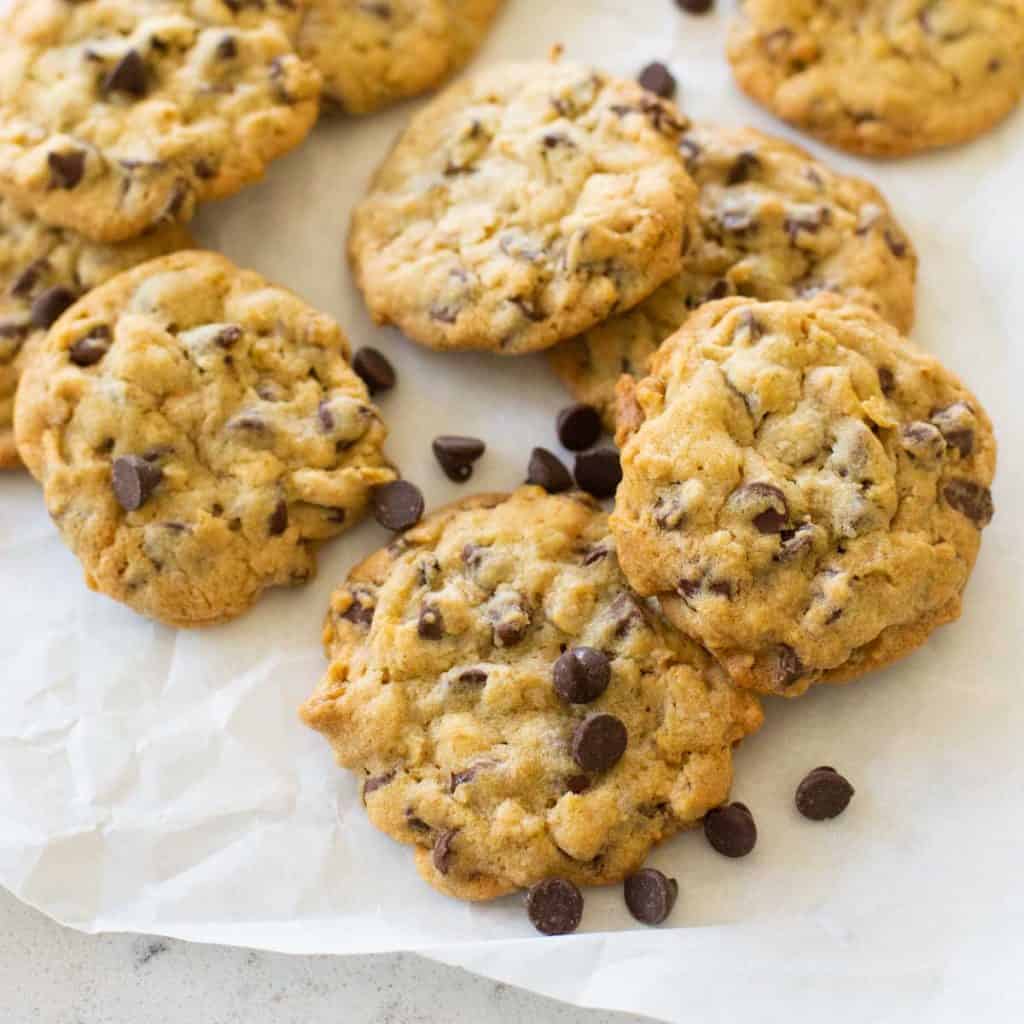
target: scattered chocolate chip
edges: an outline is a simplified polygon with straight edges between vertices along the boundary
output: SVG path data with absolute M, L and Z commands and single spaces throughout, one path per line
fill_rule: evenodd
M 98 325 L 81 338 L 77 340 L 68 348 L 69 361 L 80 367 L 89 367 L 99 362 L 109 350 L 111 339 L 110 329 L 105 325 Z
M 116 91 L 137 98 L 143 97 L 147 91 L 148 71 L 145 62 L 137 50 L 132 49 L 127 52 L 110 71 L 102 82 L 101 91 L 105 96 Z
M 576 483 L 579 488 L 597 498 L 601 499 L 613 497 L 622 478 L 622 472 L 619 454 L 615 449 L 606 448 L 578 454 L 575 459 L 574 474 Z
M 390 390 L 396 385 L 396 373 L 390 361 L 377 349 L 370 347 L 361 347 L 355 354 L 352 364 L 353 370 L 364 382 L 371 395 Z
M 553 494 L 564 492 L 572 488 L 572 479 L 568 471 L 561 461 L 552 453 L 546 449 L 538 447 L 532 451 L 528 467 L 527 483 L 536 485 Z
M 389 784 L 395 778 L 396 772 L 393 770 L 382 775 L 368 778 L 363 785 L 362 796 L 364 805 L 367 796 Z
M 576 403 L 561 410 L 557 416 L 556 425 L 557 434 L 561 444 L 570 451 L 582 451 L 594 445 L 601 436 L 602 426 L 600 414 L 595 407 L 582 403 Z
M 618 762 L 626 750 L 628 739 L 626 727 L 620 719 L 611 714 L 601 712 L 592 714 L 579 723 L 574 732 L 572 739 L 572 756 L 577 765 L 586 771 L 596 772 L 608 770 Z
M 581 922 L 583 908 L 583 897 L 576 884 L 564 879 L 553 878 L 537 883 L 528 890 L 526 904 L 528 916 L 537 930 L 545 935 L 562 935 L 574 932 Z
M 289 518 L 287 503 L 281 498 L 276 504 L 271 514 L 268 518 L 267 526 L 268 532 L 271 536 L 280 536 L 285 532 L 288 526 Z
M 85 152 L 78 150 L 60 152 L 52 152 L 48 154 L 47 161 L 50 172 L 50 187 L 68 190 L 75 188 L 80 182 L 84 174 L 85 164 Z
M 417 624 L 418 635 L 422 638 L 432 640 L 440 640 L 444 633 L 444 623 L 442 613 L 436 605 L 425 605 L 420 612 Z
M 451 435 L 442 435 L 433 441 L 432 446 L 434 454 L 444 473 L 454 482 L 466 482 L 472 474 L 474 464 L 485 452 L 485 443 L 477 438 Z
M 399 480 L 373 488 L 372 499 L 374 515 L 378 523 L 387 528 L 396 531 L 405 531 L 420 521 L 425 507 L 423 495 L 415 485 L 403 480 Z
M 653 62 L 645 67 L 638 77 L 639 84 L 645 89 L 664 99 L 671 99 L 675 94 L 677 86 L 676 80 L 667 67 L 662 62 Z
M 856 791 L 846 778 L 829 766 L 821 766 L 808 773 L 798 786 L 795 793 L 795 801 L 797 809 L 803 816 L 811 820 L 818 821 L 835 818 L 846 809 Z
M 578 646 L 564 652 L 555 662 L 553 672 L 554 689 L 562 699 L 574 704 L 591 703 L 603 694 L 609 685 L 611 674 L 611 666 L 608 657 L 602 652 L 592 647 Z
M 674 907 L 678 894 L 678 882 L 667 877 L 658 869 L 644 868 L 624 881 L 624 897 L 626 905 L 633 917 L 644 924 L 657 925 L 665 921 Z
M 115 458 L 112 468 L 112 486 L 117 500 L 125 511 L 134 511 L 140 508 L 149 498 L 163 477 L 162 469 L 138 455 L 129 455 Z
M 676 0 L 676 6 L 680 9 L 688 13 L 695 14 L 701 14 L 709 12 L 713 8 L 714 0 Z
M 757 829 L 752 814 L 744 804 L 732 803 L 714 809 L 708 812 L 704 819 L 704 832 L 709 843 L 718 853 L 731 858 L 739 858 L 747 855 L 754 849 L 757 839 Z
M 990 490 L 969 480 L 957 478 L 949 481 L 943 488 L 943 494 L 947 503 L 953 508 L 973 521 L 979 529 L 988 525 L 994 514 L 994 506 Z
M 48 329 L 76 300 L 77 296 L 70 290 L 61 286 L 54 286 L 39 295 L 32 304 L 30 313 L 32 324 L 39 328 Z
M 450 868 L 453 853 L 452 848 L 452 843 L 457 833 L 458 829 L 447 829 L 439 834 L 435 842 L 432 853 L 432 862 L 436 870 L 443 875 L 447 875 Z

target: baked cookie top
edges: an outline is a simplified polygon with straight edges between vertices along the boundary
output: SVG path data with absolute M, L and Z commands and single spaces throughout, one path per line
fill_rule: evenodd
M 50 227 L 30 215 L 19 212 L 10 202 L 0 197 L 0 469 L 19 466 L 13 435 L 13 409 L 18 378 L 32 346 L 38 343 L 51 323 L 78 297 L 122 271 L 154 257 L 193 245 L 185 229 L 170 224 L 135 240 L 118 244 L 93 243 L 76 232 Z
M 6 42 L 0 53 L 0 192 L 46 221 L 106 242 L 135 236 L 163 222 L 190 220 L 198 201 L 230 195 L 260 175 L 271 160 L 299 144 L 314 123 L 318 106 L 320 74 L 294 54 L 289 34 L 298 30 L 299 7 L 291 0 L 81 0 L 15 0 L 0 23 Z
M 300 30 L 298 46 L 300 55 L 312 63 L 323 75 L 324 94 L 350 114 L 365 114 L 405 98 L 431 90 L 470 58 L 484 37 L 503 0 L 391 0 L 381 3 L 368 3 L 363 0 L 310 0 Z
M 377 172 L 369 194 L 355 210 L 348 244 L 355 275 L 377 322 L 395 322 L 412 340 L 440 349 L 483 349 L 511 355 L 545 348 L 641 300 L 679 269 L 697 194 L 676 149 L 685 122 L 675 108 L 634 84 L 573 63 L 501 64 L 453 85 L 417 114 Z
M 737 82 L 750 96 L 790 123 L 838 147 L 866 155 L 895 156 L 966 141 L 990 128 L 1012 110 L 1024 91 L 1024 0 L 860 0 L 844 3 L 821 3 L 816 0 L 743 0 L 730 34 L 728 54 Z
M 533 486 L 505 495 L 482 495 L 445 508 L 360 565 L 334 594 L 323 634 L 331 666 L 301 715 L 328 738 L 340 763 L 358 773 L 372 823 L 395 839 L 415 846 L 419 871 L 436 888 L 463 899 L 488 899 L 554 875 L 590 885 L 615 881 L 638 869 L 650 847 L 726 800 L 731 780 L 731 747 L 761 724 L 758 702 L 730 686 L 711 658 L 664 623 L 650 606 L 633 595 L 619 569 L 605 513 L 580 492 L 553 496 Z
M 88 584 L 144 614 L 174 625 L 191 626 L 226 620 L 244 611 L 266 587 L 304 582 L 315 569 L 314 544 L 340 532 L 360 518 L 372 486 L 395 478 L 380 451 L 386 432 L 362 382 L 347 365 L 348 344 L 336 322 L 286 291 L 212 253 L 185 251 L 143 264 L 96 288 L 63 315 L 29 359 L 19 391 L 15 422 L 19 454 L 43 486 L 46 505 L 67 544 L 82 562 Z
M 622 450 L 623 479 L 611 520 L 624 572 L 641 594 L 658 594 L 669 620 L 713 651 L 738 683 L 768 692 L 797 696 L 813 682 L 846 680 L 900 656 L 922 643 L 934 626 L 958 616 L 961 596 L 993 510 L 990 489 L 997 451 L 989 419 L 977 400 L 952 373 L 869 311 L 824 295 L 813 301 L 761 303 L 736 297 L 703 306 L 653 357 L 650 376 L 636 386 L 640 423 Z
M 805 298 L 821 291 L 837 292 L 874 310 L 905 333 L 913 323 L 917 260 L 913 247 L 879 192 L 866 181 L 836 172 L 799 147 L 752 129 L 696 124 L 683 135 L 680 149 L 699 191 L 698 231 L 680 272 L 632 310 L 613 317 L 550 352 L 551 362 L 562 381 L 577 398 L 598 407 L 614 430 L 614 386 L 621 373 L 643 374 L 651 354 L 702 302 L 738 294 L 765 300 Z

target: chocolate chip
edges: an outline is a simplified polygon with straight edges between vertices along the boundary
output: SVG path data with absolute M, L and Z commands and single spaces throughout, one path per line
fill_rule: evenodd
M 906 241 L 896 235 L 894 231 L 890 228 L 886 228 L 884 232 L 884 238 L 889 249 L 896 258 L 900 259 L 906 256 L 908 247 Z
M 891 395 L 895 389 L 895 376 L 892 370 L 886 367 L 880 367 L 877 372 L 880 387 L 883 393 L 887 396 Z
M 98 325 L 81 338 L 74 342 L 69 348 L 68 353 L 70 361 L 80 367 L 89 367 L 99 362 L 109 350 L 111 339 L 110 329 L 105 325 Z
M 79 150 L 62 152 L 52 152 L 48 154 L 47 161 L 50 172 L 50 187 L 68 190 L 75 188 L 80 182 L 84 174 L 85 162 L 85 153 Z
M 280 536 L 286 531 L 289 521 L 288 507 L 285 501 L 281 498 L 276 504 L 271 514 L 268 518 L 267 526 L 268 532 L 271 536 Z
M 595 407 L 582 403 L 577 403 L 560 410 L 556 420 L 556 429 L 560 443 L 570 451 L 580 451 L 589 448 L 596 443 L 602 433 L 602 424 L 600 414 Z
M 101 86 L 102 93 L 106 95 L 116 91 L 139 99 L 146 94 L 148 74 L 145 62 L 137 50 L 132 49 L 126 53 L 106 76 Z
M 676 6 L 680 9 L 688 13 L 695 14 L 701 14 L 709 12 L 713 6 L 714 0 L 676 0 Z
M 576 727 L 572 739 L 572 756 L 577 765 L 587 771 L 595 772 L 608 770 L 618 762 L 626 750 L 628 739 L 628 733 L 622 721 L 614 715 L 606 713 L 596 713 L 588 716 Z
M 537 883 L 527 891 L 526 904 L 528 916 L 537 930 L 545 935 L 559 935 L 568 934 L 576 930 L 581 921 L 583 909 L 583 897 L 577 886 L 569 880 L 552 878 Z
M 678 894 L 678 882 L 674 879 L 670 879 L 656 869 L 645 868 L 624 880 L 624 897 L 626 905 L 633 917 L 644 924 L 657 925 L 665 921 L 674 907 Z
M 443 875 L 447 875 L 450 868 L 453 853 L 452 848 L 452 843 L 457 833 L 458 829 L 448 829 L 440 833 L 435 842 L 432 853 L 432 862 L 436 870 Z
M 855 792 L 848 780 L 829 766 L 823 766 L 810 771 L 796 788 L 795 801 L 797 809 L 804 817 L 816 821 L 835 818 L 846 809 Z
M 918 459 L 934 461 L 942 457 L 947 447 L 946 442 L 939 429 L 935 425 L 921 421 L 915 421 L 902 426 L 899 439 L 901 447 L 912 456 Z
M 375 605 L 372 594 L 365 590 L 351 591 L 352 602 L 341 617 L 346 620 L 360 626 L 368 628 L 372 623 L 374 615 Z
M 516 645 L 522 641 L 528 628 L 528 623 L 515 621 L 497 623 L 493 631 L 494 639 L 498 646 L 508 648 Z
M 757 829 L 752 814 L 744 804 L 732 803 L 714 809 L 708 812 L 704 819 L 704 832 L 709 843 L 718 853 L 731 858 L 739 858 L 747 855 L 754 849 L 757 839 Z
M 140 508 L 149 498 L 163 477 L 162 469 L 137 455 L 119 456 L 113 463 L 111 480 L 115 495 L 122 508 L 128 511 L 134 511 Z
M 528 467 L 527 483 L 536 485 L 553 494 L 564 492 L 572 488 L 572 479 L 568 471 L 561 461 L 547 449 L 537 447 L 532 451 Z
M 423 495 L 415 485 L 403 480 L 399 480 L 373 488 L 372 499 L 374 515 L 378 523 L 390 530 L 403 531 L 410 528 L 420 521 L 425 507 Z
M 591 782 L 589 776 L 582 774 L 577 774 L 568 777 L 565 781 L 566 788 L 570 792 L 577 795 L 586 791 L 590 788 Z
M 780 549 L 776 556 L 776 560 L 780 562 L 791 561 L 812 548 L 814 543 L 815 529 L 812 525 L 804 525 L 794 530 L 783 529 L 779 533 L 781 542 Z
M 219 347 L 225 349 L 230 348 L 242 339 L 244 333 L 242 328 L 238 325 L 234 324 L 228 324 L 219 330 L 213 339 L 213 343 Z
M 411 808 L 406 808 L 405 815 L 406 824 L 412 829 L 419 832 L 428 832 L 432 831 L 429 824 L 415 814 Z
M 763 482 L 755 482 L 741 486 L 730 495 L 729 503 L 749 516 L 756 529 L 763 534 L 779 533 L 787 527 L 789 522 L 789 511 L 784 493 L 776 486 Z
M 609 448 L 578 454 L 575 459 L 574 472 L 576 484 L 582 490 L 599 499 L 613 497 L 622 478 L 622 472 L 619 454 L 616 450 Z
M 476 776 L 478 769 L 474 765 L 469 768 L 458 772 L 451 773 L 449 787 L 449 792 L 454 793 L 459 786 L 469 783 Z
M 727 176 L 727 185 L 734 185 L 742 183 L 748 180 L 752 172 L 760 168 L 761 162 L 757 155 L 751 151 L 740 151 Z
M 675 94 L 677 86 L 676 80 L 667 67 L 662 62 L 653 62 L 645 67 L 638 77 L 639 84 L 645 89 L 664 99 L 671 99 Z
M 483 455 L 486 445 L 478 438 L 450 435 L 443 435 L 433 440 L 432 446 L 434 454 L 444 473 L 454 482 L 464 482 L 472 476 L 473 464 Z
M 396 385 L 396 373 L 390 361 L 377 349 L 370 347 L 362 347 L 355 354 L 352 364 L 353 370 L 364 382 L 371 395 L 390 390 Z
M 804 666 L 796 652 L 788 645 L 783 644 L 778 647 L 776 655 L 776 663 L 773 675 L 773 681 L 776 686 L 785 687 L 790 685 L 798 679 L 804 672 Z
M 461 672 L 457 678 L 459 683 L 465 686 L 472 687 L 481 687 L 486 684 L 488 676 L 486 671 L 482 669 L 468 669 Z
M 553 679 L 554 689 L 562 699 L 574 704 L 583 704 L 592 702 L 602 695 L 608 687 L 611 676 L 611 668 L 609 659 L 602 651 L 586 646 L 578 646 L 564 652 L 555 662 L 553 670 Z
M 393 770 L 382 775 L 369 778 L 365 781 L 362 791 L 362 796 L 364 804 L 367 796 L 389 784 L 395 778 L 396 772 Z
M 994 506 L 990 490 L 969 480 L 957 478 L 949 481 L 943 488 L 943 494 L 947 503 L 953 508 L 973 521 L 979 529 L 988 525 L 994 514 Z
M 54 286 L 39 295 L 32 304 L 30 313 L 32 324 L 39 328 L 48 329 L 76 300 L 77 296 L 70 290 L 61 286 Z
M 596 564 L 606 559 L 609 553 L 606 547 L 600 545 L 596 545 L 587 549 L 583 555 L 581 562 L 581 566 L 588 567 Z
M 965 402 L 960 401 L 943 408 L 934 410 L 931 414 L 930 420 L 941 433 L 947 443 L 958 451 L 961 458 L 968 458 L 974 451 L 975 435 L 973 427 L 975 420 L 973 412 Z
M 425 605 L 420 612 L 417 625 L 418 635 L 422 638 L 432 640 L 440 640 L 444 633 L 444 621 L 440 609 L 435 605 Z
M 36 260 L 23 269 L 15 278 L 10 287 L 10 294 L 18 297 L 25 298 L 29 296 L 34 288 L 42 271 L 46 269 L 49 265 L 46 260 Z
M 238 48 L 237 43 L 234 37 L 230 35 L 224 35 L 218 43 L 215 50 L 215 54 L 218 59 L 226 60 L 235 58 L 238 54 Z

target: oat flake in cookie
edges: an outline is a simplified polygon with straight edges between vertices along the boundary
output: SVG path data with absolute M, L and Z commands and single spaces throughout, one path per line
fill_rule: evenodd
M 611 521 L 624 571 L 641 594 L 658 594 L 668 619 L 714 652 L 738 683 L 766 692 L 797 696 L 813 683 L 849 680 L 919 647 L 934 628 L 959 616 L 963 591 L 993 510 L 990 491 L 997 455 L 991 424 L 980 403 L 952 373 L 868 310 L 823 295 L 810 302 L 759 303 L 737 297 L 706 305 L 660 348 L 634 398 L 641 418 L 621 452 L 624 475 Z
M 315 571 L 315 544 L 344 530 L 362 515 L 373 486 L 395 478 L 380 452 L 386 431 L 361 382 L 349 368 L 347 342 L 336 323 L 286 291 L 212 253 L 186 251 L 144 264 L 92 291 L 53 326 L 26 369 L 19 392 L 15 423 L 19 454 L 43 486 L 46 505 L 67 544 L 82 562 L 88 585 L 150 617 L 189 627 L 228 619 L 244 611 L 266 587 L 304 582 Z
M 743 0 L 731 31 L 727 53 L 738 83 L 753 98 L 785 120 L 835 146 L 865 155 L 896 156 L 966 141 L 990 129 L 1013 109 L 1024 92 L 1024 0 L 863 0 L 823 3 L 818 0 Z
M 640 868 L 649 849 L 726 800 L 731 778 L 731 748 L 761 723 L 757 700 L 731 687 L 711 658 L 668 626 L 631 592 L 618 566 L 605 514 L 579 492 L 554 496 L 528 485 L 511 494 L 473 497 L 442 510 L 357 567 L 334 595 L 324 631 L 330 669 L 302 711 L 305 722 L 325 734 L 341 764 L 359 774 L 368 815 L 379 829 L 414 848 L 423 878 L 442 891 L 462 899 L 488 899 L 551 877 L 584 886 L 620 880 Z
M 483 39 L 503 0 L 389 0 L 380 3 L 363 0 L 308 0 L 297 45 L 301 56 L 311 62 L 323 75 L 325 95 L 349 114 L 363 114 L 430 90 L 469 60 Z
M 912 245 L 878 190 L 863 180 L 833 171 L 806 151 L 783 140 L 752 129 L 697 124 L 685 133 L 679 148 L 699 189 L 699 225 L 682 270 L 636 307 L 551 350 L 549 359 L 565 385 L 576 397 L 601 409 L 607 426 L 615 428 L 615 383 L 622 373 L 643 375 L 652 352 L 703 302 L 738 294 L 765 300 L 803 298 L 832 290 L 873 309 L 905 333 L 913 323 L 917 259 Z
M 396 323 L 412 340 L 439 349 L 482 349 L 512 355 L 545 348 L 639 302 L 681 267 L 697 193 L 676 150 L 684 122 L 677 109 L 634 84 L 572 63 L 537 63 L 499 65 L 454 85 L 417 114 L 375 176 L 369 194 L 354 213 L 348 245 L 355 275 L 376 321 Z
M 171 224 L 136 240 L 118 244 L 104 244 L 89 241 L 73 231 L 49 227 L 31 215 L 19 213 L 8 200 L 0 199 L 0 468 L 13 468 L 20 464 L 14 444 L 13 423 L 15 394 L 19 377 L 34 347 L 40 342 L 50 324 L 79 296 L 119 273 L 149 259 L 192 244 L 184 229 Z
M 15 0 L 0 24 L 6 42 L 0 52 L 0 192 L 47 221 L 104 241 L 127 239 L 164 222 L 190 220 L 197 202 L 229 195 L 260 176 L 269 162 L 300 143 L 316 119 L 321 76 L 294 54 L 290 38 L 298 27 L 299 7 L 291 0 L 267 0 L 257 3 L 234 0 Z

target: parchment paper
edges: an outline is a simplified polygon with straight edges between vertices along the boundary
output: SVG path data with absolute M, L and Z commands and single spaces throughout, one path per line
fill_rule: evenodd
M 367 825 L 352 777 L 334 767 L 325 742 L 298 724 L 295 710 L 323 670 L 318 631 L 329 593 L 351 565 L 388 538 L 368 523 L 323 549 L 320 576 L 305 589 L 274 593 L 234 624 L 197 632 L 173 632 L 85 590 L 76 561 L 61 545 L 33 483 L 17 474 L 0 481 L 0 883 L 55 918 L 82 930 L 132 930 L 294 952 L 368 952 L 410 948 L 563 998 L 677 1019 L 724 1020 L 755 1007 L 758 1021 L 828 1012 L 832 1020 L 963 1019 L 961 1012 L 1003 1020 L 1024 1008 L 1019 972 L 1024 934 L 1020 661 L 1023 492 L 1017 446 L 1022 441 L 1024 114 L 966 148 L 891 164 L 858 161 L 803 143 L 882 186 L 918 246 L 922 264 L 916 337 L 964 376 L 993 415 L 1002 446 L 996 505 L 962 618 L 909 660 L 856 685 L 768 705 L 766 726 L 738 752 L 736 792 L 756 813 L 761 838 L 753 856 L 733 863 L 713 853 L 698 832 L 679 837 L 650 860 L 679 878 L 682 893 L 670 928 L 643 930 L 627 916 L 619 887 L 588 893 L 582 934 L 562 941 L 537 938 L 515 898 L 469 907 L 435 894 L 417 878 L 410 853 Z M 360 121 L 327 120 L 301 150 L 275 166 L 264 183 L 202 214 L 196 228 L 202 241 L 294 289 L 339 319 L 356 343 L 384 349 L 399 368 L 399 387 L 381 402 L 392 432 L 389 451 L 435 506 L 474 489 L 505 489 L 521 481 L 531 445 L 555 446 L 552 417 L 565 399 L 541 357 L 512 360 L 428 353 L 370 324 L 341 257 L 348 213 L 411 106 Z M 725 14 L 688 18 L 669 0 L 513 0 L 481 59 L 542 57 L 553 42 L 565 42 L 569 54 L 629 76 L 653 58 L 669 61 L 680 80 L 682 103 L 695 116 L 788 132 L 737 94 L 723 56 Z M 829 825 L 808 824 L 792 808 L 792 791 L 806 769 L 833 763 L 852 778 L 858 793 L 846 815 Z M 490 446 L 468 488 L 448 483 L 430 455 L 429 440 L 443 431 L 481 435 Z

